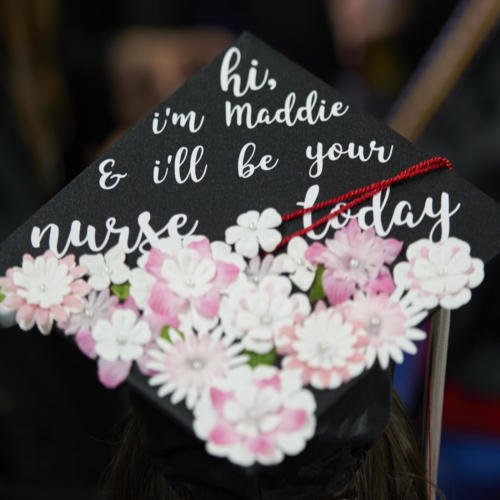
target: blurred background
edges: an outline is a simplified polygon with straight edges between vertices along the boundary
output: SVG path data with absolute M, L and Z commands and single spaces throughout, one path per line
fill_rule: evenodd
M 332 85 L 380 119 L 386 119 L 428 49 L 459 4 L 454 0 L 251 0 L 106 0 L 67 1 L 49 0 L 1 0 L 0 5 L 0 241 L 117 138 L 225 48 L 244 30 L 250 31 Z M 1 332 L 0 353 L 0 500 L 98 499 L 128 404 L 123 390 L 107 391 L 97 381 L 94 364 L 58 336 L 46 337 L 13 329 Z M 496 323 L 500 294 L 496 288 L 500 267 L 499 258 L 487 268 L 487 278 L 467 308 L 453 313 L 445 400 L 439 484 L 449 499 L 500 499 L 500 323 Z M 500 35 L 495 28 L 417 142 L 423 149 L 449 157 L 458 172 L 500 201 Z M 395 383 L 416 422 L 420 416 L 425 349 L 397 369 Z

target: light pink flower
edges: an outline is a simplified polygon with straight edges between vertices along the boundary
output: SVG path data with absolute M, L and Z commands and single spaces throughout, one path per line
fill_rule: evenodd
M 331 305 L 335 305 L 351 298 L 356 289 L 375 292 L 382 292 L 391 293 L 395 287 L 386 265 L 394 261 L 401 250 L 402 242 L 394 239 L 383 239 L 377 236 L 373 228 L 362 232 L 356 219 L 351 219 L 348 225 L 335 233 L 334 238 L 325 240 L 325 245 L 316 242 L 311 245 L 305 254 L 306 258 L 315 264 L 322 264 L 325 268 L 323 275 L 323 284 L 325 293 Z
M 394 270 L 394 277 L 396 284 L 410 290 L 415 290 L 419 292 L 427 307 L 432 308 L 439 305 L 445 308 L 452 309 L 460 307 L 469 301 L 471 297 L 471 289 L 479 285 L 484 277 L 484 268 L 482 260 L 470 257 L 470 246 L 464 241 L 452 237 L 437 243 L 424 239 L 419 240 L 409 246 L 407 250 L 407 262 L 398 263 Z
M 84 331 L 90 332 L 98 320 L 104 318 L 108 318 L 110 310 L 118 305 L 118 298 L 114 295 L 110 293 L 109 288 L 99 292 L 92 290 L 87 297 L 83 298 L 83 310 L 79 313 L 70 315 L 68 323 L 64 325 L 60 325 L 64 330 L 67 335 L 74 334 Z
M 54 320 L 64 324 L 68 319 L 70 313 L 79 313 L 84 307 L 82 297 L 90 292 L 90 287 L 85 281 L 80 279 L 87 271 L 85 267 L 76 265 L 74 255 L 69 255 L 59 260 L 50 250 L 35 258 L 28 254 L 24 254 L 22 267 L 12 267 L 7 272 L 6 277 L 0 278 L 0 283 L 6 296 L 3 304 L 6 308 L 17 311 L 16 320 L 21 329 L 28 330 L 36 324 L 41 333 L 47 334 L 51 331 Z
M 210 332 L 202 332 L 198 334 L 193 332 L 185 333 L 185 338 L 172 328 L 170 332 L 171 343 L 160 337 L 157 341 L 157 347 L 149 351 L 150 359 L 146 366 L 155 374 L 149 380 L 150 385 L 159 385 L 158 396 L 164 397 L 170 394 L 172 403 L 176 404 L 185 399 L 186 406 L 192 410 L 201 395 L 216 378 L 230 376 L 232 370 L 248 362 L 248 356 L 242 354 L 243 346 L 239 343 L 224 335 L 220 327 Z
M 246 268 L 245 273 L 251 282 L 252 282 L 256 285 L 258 285 L 260 281 L 268 275 L 272 274 L 275 275 L 279 273 L 272 271 L 274 256 L 270 254 L 268 254 L 261 258 L 260 256 L 256 256 L 250 259 Z
M 335 308 L 331 307 L 327 308 L 321 302 L 312 314 L 293 325 L 282 328 L 276 342 L 279 354 L 285 355 L 282 361 L 282 367 L 286 370 L 299 370 L 304 384 L 309 384 L 318 389 L 331 389 L 336 388 L 352 379 L 363 371 L 365 366 L 365 358 L 362 345 L 359 339 L 354 333 L 353 325 L 345 321 L 340 312 Z
M 148 302 L 151 312 L 162 319 L 167 326 L 179 327 L 179 314 L 191 313 L 197 319 L 215 320 L 219 309 L 221 292 L 237 279 L 240 269 L 234 264 L 214 259 L 208 238 L 202 238 L 191 242 L 186 247 L 172 245 L 168 253 L 155 248 L 151 249 L 145 268 L 147 272 L 155 277 L 156 281 L 152 287 Z
M 403 352 L 414 354 L 418 351 L 413 341 L 425 339 L 426 333 L 416 327 L 425 317 L 427 313 L 417 294 L 410 293 L 399 299 L 400 290 L 396 290 L 392 296 L 386 294 L 366 295 L 360 292 L 356 294 L 353 300 L 345 303 L 342 309 L 345 317 L 354 327 L 361 343 L 364 347 L 367 368 L 371 367 L 377 358 L 382 369 L 387 368 L 391 359 L 398 363 L 403 362 Z
M 313 436 L 316 424 L 314 413 L 317 405 L 311 392 L 302 388 L 301 379 L 297 372 L 279 371 L 276 367 L 259 365 L 253 370 L 247 366 L 239 368 L 232 373 L 230 378 L 220 379 L 214 382 L 210 390 L 205 392 L 194 410 L 194 429 L 197 436 L 206 441 L 206 450 L 213 455 L 228 458 L 231 462 L 243 466 L 249 466 L 257 462 L 264 465 L 276 464 L 282 461 L 285 455 L 296 455 L 304 449 L 307 440 Z

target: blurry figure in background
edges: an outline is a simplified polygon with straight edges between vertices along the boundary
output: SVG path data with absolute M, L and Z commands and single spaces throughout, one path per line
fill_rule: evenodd
M 64 129 L 67 125 L 67 93 L 55 57 L 55 49 L 57 30 L 57 1 L 24 1 L 6 0 L 0 3 L 0 64 L 1 70 L 0 93 L 2 105 L 0 144 L 0 170 L 2 177 L 0 196 L 1 210 L 0 238 L 3 239 L 32 212 L 37 205 L 54 193 L 61 180 L 61 143 Z
M 235 37 L 220 28 L 198 28 L 172 29 L 134 28 L 125 31 L 114 39 L 108 51 L 108 61 L 114 114 L 118 128 L 126 129 L 137 122 L 159 103 L 167 98 L 192 76 L 229 46 Z
M 365 62 L 369 44 L 374 41 L 387 39 L 397 34 L 408 20 L 413 12 L 414 0 L 352 0 L 348 2 L 341 0 L 327 0 L 329 18 L 332 26 L 336 58 L 345 69 L 355 68 L 361 68 Z
M 25 336 L 15 328 L 2 332 L 0 351 L 0 498 L 32 499 L 43 498 L 76 500 L 80 494 L 88 499 L 109 459 L 106 446 L 102 441 L 90 440 L 88 436 L 109 436 L 116 415 L 120 408 L 120 394 L 110 394 L 89 382 L 93 380 L 86 363 L 82 363 L 73 346 L 60 338 L 44 339 L 29 334 Z M 0 239 L 4 239 L 60 188 L 64 181 L 63 156 L 71 141 L 70 102 L 57 51 L 60 30 L 59 17 L 59 2 L 55 0 L 5 0 L 0 4 Z M 89 398 L 96 407 L 104 408 L 103 414 L 91 416 L 86 408 Z M 77 385 L 73 389 L 68 384 L 68 377 Z
M 448 17 L 457 0 L 443 0 L 439 2 L 428 0 L 326 0 L 328 16 L 331 27 L 335 54 L 340 68 L 333 82 L 334 86 L 372 113 L 381 118 L 385 117 L 390 107 L 411 75 L 417 64 Z

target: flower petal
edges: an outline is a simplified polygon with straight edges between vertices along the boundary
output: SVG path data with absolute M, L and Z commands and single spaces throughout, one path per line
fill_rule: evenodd
M 99 359 L 97 363 L 98 369 L 98 377 L 101 383 L 106 387 L 111 389 L 116 387 L 122 383 L 127 377 L 130 371 L 132 365 L 132 361 L 107 361 L 103 359 Z

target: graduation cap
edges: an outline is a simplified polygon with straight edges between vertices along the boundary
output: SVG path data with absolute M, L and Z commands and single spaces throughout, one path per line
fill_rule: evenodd
M 0 306 L 5 316 L 11 314 L 23 330 L 36 326 L 45 335 L 56 327 L 97 363 L 100 381 L 111 388 L 128 379 L 142 424 L 142 439 L 169 477 L 210 498 L 318 498 L 343 488 L 389 422 L 391 393 L 390 363 L 416 351 L 416 342 L 426 336 L 417 326 L 437 307 L 455 308 L 465 304 L 483 276 L 483 262 L 490 260 L 500 249 L 499 205 L 453 172 L 447 160 L 420 151 L 399 135 L 349 103 L 341 94 L 247 33 L 110 148 L 6 240 L 0 251 Z

